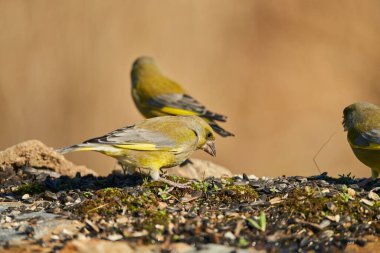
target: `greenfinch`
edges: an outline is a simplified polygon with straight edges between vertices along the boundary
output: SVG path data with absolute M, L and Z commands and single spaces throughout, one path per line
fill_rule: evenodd
M 225 130 L 216 123 L 216 121 L 225 122 L 228 117 L 210 111 L 187 93 L 179 84 L 171 80 L 162 74 L 152 57 L 140 57 L 134 61 L 131 73 L 132 88 L 131 86 L 132 96 L 135 104 L 141 113 L 147 118 L 170 115 L 196 115 L 203 118 L 208 122 L 215 132 L 224 137 L 235 135 Z
M 346 107 L 343 112 L 343 122 L 344 130 L 347 131 L 347 139 L 355 155 L 362 163 L 371 168 L 372 172 L 372 179 L 376 179 L 379 175 L 380 169 L 380 108 L 373 104 L 366 102 L 361 102 L 352 104 Z
M 96 151 L 112 157 L 116 158 L 123 167 L 123 169 L 129 173 L 134 173 L 137 168 L 148 170 L 152 179 L 165 182 L 176 187 L 185 187 L 184 185 L 176 183 L 160 177 L 159 173 L 161 168 L 169 168 L 180 164 L 190 157 L 193 152 L 199 149 L 203 150 L 212 156 L 216 156 L 215 142 L 215 135 L 209 124 L 201 118 L 197 116 L 163 116 L 144 120 L 134 125 L 121 128 L 111 132 L 103 136 L 91 139 L 79 144 L 56 150 L 63 154 L 76 151 Z

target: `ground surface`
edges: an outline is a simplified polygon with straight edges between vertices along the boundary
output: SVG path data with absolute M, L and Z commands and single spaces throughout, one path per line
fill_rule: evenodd
M 190 183 L 190 189 L 173 188 L 161 182 L 152 182 L 142 175 L 128 176 L 116 172 L 105 177 L 75 174 L 76 167 L 38 141 L 25 145 L 17 145 L 0 153 L 0 252 L 153 252 L 296 252 L 308 251 L 315 252 L 373 252 L 380 248 L 380 180 L 371 181 L 361 180 L 345 176 L 336 179 L 324 174 L 312 177 L 282 177 L 271 179 L 244 175 L 238 176 L 211 177 L 200 180 L 191 180 L 176 176 L 168 176 L 171 180 Z M 193 167 L 200 171 L 202 163 L 196 160 Z M 217 167 L 206 162 L 205 166 L 217 171 Z M 59 176 L 64 171 L 66 176 Z
M 4 249 L 19 250 L 22 245 L 32 245 L 49 249 L 78 251 L 80 241 L 91 239 L 125 242 L 133 249 L 142 245 L 159 245 L 162 250 L 175 247 L 176 243 L 186 243 L 200 249 L 206 244 L 219 244 L 244 249 L 252 247 L 256 250 L 263 250 L 274 252 L 285 250 L 343 251 L 349 245 L 365 246 L 378 240 L 380 233 L 380 199 L 377 193 L 380 189 L 380 181 L 370 182 L 364 188 L 357 185 L 358 181 L 348 177 L 334 179 L 324 175 L 309 178 L 299 177 L 284 177 L 273 179 L 259 179 L 247 176 L 217 179 L 209 178 L 203 181 L 193 181 L 190 189 L 174 189 L 162 183 L 149 181 L 140 176 L 127 176 L 117 173 L 104 177 L 85 176 L 52 178 L 46 174 L 28 174 L 21 170 L 2 170 L 1 175 L 1 200 L 0 240 Z M 170 179 L 184 181 L 189 179 L 177 178 Z

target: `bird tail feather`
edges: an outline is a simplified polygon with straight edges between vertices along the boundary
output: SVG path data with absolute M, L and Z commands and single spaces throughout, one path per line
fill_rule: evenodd
M 236 136 L 233 133 L 229 132 L 221 127 L 217 124 L 215 122 L 211 122 L 209 123 L 213 130 L 217 133 L 223 137 L 234 136 Z
M 59 153 L 64 154 L 71 152 L 82 151 L 90 151 L 95 149 L 95 147 L 93 146 L 86 146 L 78 145 L 75 145 L 67 147 L 57 149 L 55 150 Z
M 204 117 L 208 119 L 222 122 L 226 122 L 227 118 L 228 117 L 217 113 L 214 113 L 210 111 L 206 111 L 203 115 L 200 116 L 203 117 Z

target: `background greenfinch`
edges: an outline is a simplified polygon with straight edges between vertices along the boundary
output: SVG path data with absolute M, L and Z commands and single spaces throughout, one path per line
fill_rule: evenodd
M 196 100 L 186 93 L 184 89 L 177 83 L 171 80 L 162 74 L 152 57 L 140 57 L 134 61 L 131 73 L 132 88 L 131 86 L 133 100 L 141 113 L 147 118 L 169 115 L 196 115 L 203 118 L 208 122 L 215 132 L 224 137 L 235 135 L 225 130 L 218 125 L 215 121 L 226 122 L 226 116 L 209 111 L 206 107 L 201 104 Z
M 79 144 L 56 150 L 63 154 L 76 151 L 96 151 L 112 157 L 116 158 L 123 167 L 123 169 L 129 173 L 134 173 L 137 168 L 148 169 L 152 179 L 162 181 L 177 187 L 185 187 L 184 185 L 176 183 L 160 177 L 159 173 L 161 168 L 166 168 L 178 165 L 185 161 L 196 149 L 201 149 L 213 156 L 217 155 L 214 142 L 215 138 L 214 132 L 208 123 L 204 120 L 196 116 L 164 116 L 144 120 L 134 125 L 118 129 L 103 136 L 91 139 Z
M 344 130 L 347 131 L 347 139 L 354 153 L 359 160 L 372 169 L 372 179 L 376 179 L 379 175 L 380 169 L 380 108 L 373 104 L 365 102 L 361 102 L 352 104 L 346 107 L 343 112 L 343 122 Z

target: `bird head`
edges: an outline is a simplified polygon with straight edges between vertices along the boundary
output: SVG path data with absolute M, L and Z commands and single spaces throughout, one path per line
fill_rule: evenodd
M 354 127 L 355 123 L 360 122 L 366 120 L 368 113 L 374 111 L 379 110 L 379 107 L 373 104 L 366 102 L 360 102 L 349 105 L 343 111 L 343 120 L 342 124 L 344 128 L 344 131 L 348 131 Z
M 193 123 L 193 128 L 192 128 L 198 139 L 197 148 L 198 149 L 200 149 L 204 151 L 212 156 L 216 156 L 215 138 L 215 134 L 214 132 L 208 123 L 203 119 L 199 117 L 195 116 L 190 116 L 191 119 Z
M 206 141 L 202 147 L 200 148 L 204 151 L 212 156 L 216 156 L 216 152 L 215 141 L 214 133 L 209 131 L 206 137 Z
M 132 66 L 131 76 L 132 80 L 132 85 L 135 85 L 139 79 L 145 76 L 151 76 L 158 73 L 161 73 L 157 65 L 152 57 L 144 56 L 137 58 L 134 62 Z

